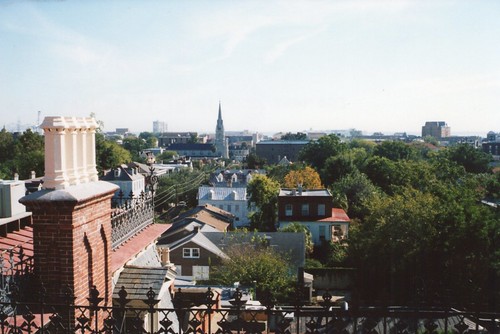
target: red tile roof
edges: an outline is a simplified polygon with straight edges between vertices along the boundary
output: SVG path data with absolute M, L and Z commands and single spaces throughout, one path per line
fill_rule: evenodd
M 326 222 L 348 222 L 351 220 L 350 219 L 344 210 L 340 208 L 333 208 L 331 217 L 327 217 L 317 221 Z

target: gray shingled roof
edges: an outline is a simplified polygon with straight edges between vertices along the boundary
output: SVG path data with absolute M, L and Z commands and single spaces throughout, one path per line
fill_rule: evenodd
M 145 294 L 149 289 L 151 287 L 158 297 L 161 288 L 164 282 L 169 269 L 165 267 L 150 267 L 126 266 L 122 272 L 121 272 L 113 293 L 113 298 L 117 299 L 119 297 L 118 293 L 123 285 L 128 294 L 126 299 L 137 300 L 145 300 L 148 298 Z
M 246 188 L 238 187 L 218 187 L 204 186 L 200 186 L 198 190 L 198 199 L 209 200 L 233 200 L 231 197 L 234 191 L 236 194 L 236 200 L 240 200 L 245 201 L 246 199 Z M 208 197 L 212 190 L 213 192 L 212 198 Z
M 206 237 L 213 233 L 220 233 L 218 232 L 208 232 L 204 233 L 200 232 L 193 232 L 193 233 L 181 239 L 171 243 L 169 246 L 171 251 L 189 242 L 193 242 L 203 248 L 216 255 L 223 258 L 227 258 L 227 255 L 214 243 L 210 239 Z M 219 232 L 222 233 L 224 232 Z

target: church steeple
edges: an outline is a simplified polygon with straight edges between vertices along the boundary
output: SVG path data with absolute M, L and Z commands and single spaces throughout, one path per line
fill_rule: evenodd
M 222 122 L 221 109 L 221 102 L 219 99 L 219 105 L 218 116 L 218 120 L 221 120 Z
M 218 117 L 217 121 L 215 137 L 215 143 L 216 151 L 224 158 L 228 158 L 228 146 L 226 141 L 223 122 L 222 117 L 221 105 L 221 101 L 219 101 Z

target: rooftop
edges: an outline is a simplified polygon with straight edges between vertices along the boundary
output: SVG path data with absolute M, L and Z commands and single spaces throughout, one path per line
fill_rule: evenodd
M 332 196 L 328 190 L 326 189 L 302 189 L 304 190 L 296 189 L 282 188 L 281 190 L 280 188 L 279 196 L 298 196 L 307 197 L 305 196 L 312 197 L 330 197 Z

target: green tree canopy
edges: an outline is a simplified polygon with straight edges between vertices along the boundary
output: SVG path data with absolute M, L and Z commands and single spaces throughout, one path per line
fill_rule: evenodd
M 263 241 L 258 238 L 253 238 L 252 242 L 242 242 L 242 240 L 236 237 L 223 251 L 228 257 L 223 259 L 221 265 L 214 267 L 211 276 L 211 280 L 224 285 L 233 285 L 233 283 L 238 282 L 244 286 L 251 287 L 255 286 L 257 291 L 257 299 L 264 300 L 270 294 L 272 298 L 283 301 L 287 300 L 291 291 L 295 277 L 288 265 L 289 261 L 285 254 L 280 254 L 271 247 L 267 246 Z
M 247 166 L 248 169 L 259 169 L 263 168 L 266 163 L 266 159 L 262 158 L 258 156 L 254 153 L 252 152 L 246 157 L 245 162 Z
M 490 171 L 489 162 L 492 160 L 490 155 L 476 149 L 470 145 L 466 144 L 458 144 L 460 145 L 453 146 L 449 148 L 444 152 L 449 160 L 453 161 L 459 165 L 464 167 L 467 172 L 472 173 L 485 173 Z
M 310 141 L 301 151 L 299 155 L 299 160 L 304 161 L 309 164 L 317 170 L 321 170 L 324 166 L 325 162 L 329 157 L 337 155 L 342 152 L 346 150 L 346 145 L 342 143 L 339 137 L 333 134 L 328 135 L 320 137 L 317 141 Z
M 307 134 L 300 132 L 295 133 L 287 132 L 286 134 L 281 136 L 281 140 L 307 140 Z
M 140 152 L 148 148 L 147 145 L 146 140 L 142 139 L 143 138 L 132 137 L 128 137 L 124 139 L 123 140 L 122 147 L 128 151 L 129 151 L 133 160 L 136 161 L 143 160 L 140 156 Z
M 385 141 L 375 147 L 373 154 L 377 156 L 384 157 L 393 161 L 405 159 L 412 159 L 418 156 L 417 152 L 415 148 L 401 141 Z
M 249 208 L 252 209 L 253 207 L 257 210 L 250 214 L 251 227 L 261 231 L 276 231 L 277 213 L 277 202 L 279 190 L 279 183 L 263 175 L 255 175 L 247 185 L 248 203 Z
M 1 164 L 9 160 L 13 159 L 15 154 L 14 149 L 14 138 L 12 134 L 13 133 L 7 132 L 5 128 L 3 128 L 0 132 L 0 164 Z
M 100 173 L 105 170 L 107 170 L 132 161 L 132 158 L 130 152 L 126 150 L 114 141 L 106 140 L 102 134 L 96 132 L 96 158 L 97 168 Z

